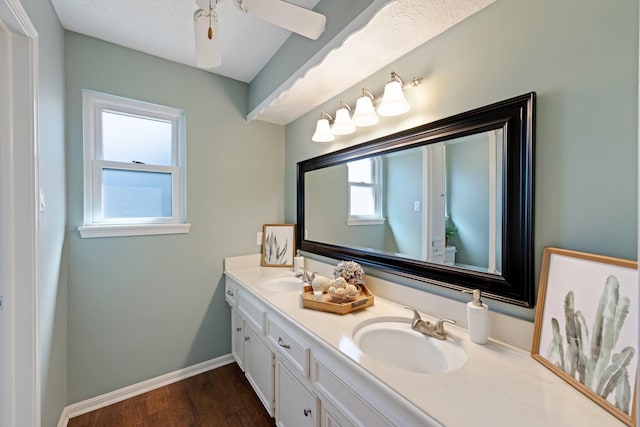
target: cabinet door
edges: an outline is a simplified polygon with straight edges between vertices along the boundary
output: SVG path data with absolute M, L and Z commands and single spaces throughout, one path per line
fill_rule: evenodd
M 276 424 L 280 427 L 315 427 L 319 426 L 318 399 L 304 387 L 291 371 L 278 360 L 276 360 Z
M 352 421 L 344 414 L 327 400 L 322 400 L 321 405 L 321 427 L 357 427 L 357 425 Z
M 273 363 L 274 357 L 273 353 L 268 346 L 251 327 L 249 323 L 244 320 L 244 361 L 245 375 L 270 415 L 273 416 L 274 412 L 273 404 L 274 398 L 274 367 Z
M 231 313 L 232 351 L 232 355 L 234 359 L 242 370 L 244 371 L 244 332 L 243 321 L 240 315 L 236 309 L 232 309 Z

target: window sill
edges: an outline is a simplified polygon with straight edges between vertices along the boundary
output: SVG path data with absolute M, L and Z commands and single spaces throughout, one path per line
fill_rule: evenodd
M 191 224 L 187 223 L 181 223 L 177 224 L 119 224 L 78 226 L 81 238 L 117 237 L 126 236 L 155 235 L 174 234 L 184 234 L 189 233 Z
M 384 218 L 377 218 L 375 219 L 348 219 L 347 221 L 347 225 L 351 226 L 366 225 L 378 225 L 386 223 Z

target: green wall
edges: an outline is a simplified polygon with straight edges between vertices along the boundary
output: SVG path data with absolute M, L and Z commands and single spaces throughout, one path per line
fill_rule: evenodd
M 248 85 L 71 32 L 65 32 L 65 47 L 67 111 L 68 279 L 68 403 L 76 402 L 230 353 L 230 311 L 224 300 L 223 257 L 257 252 L 256 235 L 264 223 L 278 223 L 284 220 L 284 127 L 245 120 Z M 190 234 L 150 236 L 80 239 L 77 229 L 83 222 L 83 194 L 81 89 L 88 89 L 184 109 L 187 117 L 187 218 L 192 225 Z
M 532 91 L 537 91 L 535 207 L 535 270 L 539 272 L 543 248 L 548 245 L 631 259 L 637 259 L 637 230 L 638 2 L 634 0 L 605 1 L 556 0 L 499 0 L 489 6 L 287 126 L 286 133 L 286 221 L 295 221 L 295 168 L 298 161 L 394 132 Z M 382 118 L 377 126 L 359 130 L 351 136 L 337 138 L 334 143 L 313 143 L 310 138 L 321 110 L 330 111 L 342 99 L 354 103 L 363 85 L 379 95 L 392 69 L 407 79 L 417 74 L 424 77 L 423 85 L 405 92 L 413 108 L 409 114 L 396 119 Z M 533 319 L 534 311 L 507 306 L 491 301 L 492 308 L 528 319 Z M 424 286 L 429 291 L 463 300 L 459 294 L 434 287 Z M 417 283 L 407 283 L 412 286 L 423 286 Z
M 489 263 L 489 205 L 489 178 L 490 174 L 489 139 L 486 133 L 470 136 L 464 142 L 446 145 L 446 183 L 447 213 L 451 222 L 458 228 L 458 233 L 449 240 L 449 244 L 456 247 L 456 263 L 487 268 Z
M 383 183 L 383 205 L 388 229 L 384 248 L 386 252 L 397 253 L 410 258 L 422 259 L 422 243 L 425 232 L 423 228 L 423 210 L 427 204 L 423 199 L 424 172 L 423 167 L 423 154 L 421 150 L 410 150 L 409 152 L 397 153 L 385 157 L 383 169 L 384 176 Z M 414 201 L 421 201 L 421 208 L 418 212 L 414 210 Z

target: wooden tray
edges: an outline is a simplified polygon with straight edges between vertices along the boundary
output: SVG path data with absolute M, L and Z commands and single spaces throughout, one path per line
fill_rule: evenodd
M 360 285 L 361 289 L 361 295 L 353 301 L 344 303 L 338 303 L 330 301 L 330 296 L 326 293 L 323 294 L 322 300 L 315 300 L 313 296 L 313 290 L 311 286 L 305 286 L 302 295 L 303 307 L 310 309 L 340 314 L 345 314 L 364 309 L 373 305 L 374 303 L 374 296 L 365 285 Z

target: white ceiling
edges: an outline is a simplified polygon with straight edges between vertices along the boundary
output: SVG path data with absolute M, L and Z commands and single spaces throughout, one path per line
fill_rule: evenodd
M 348 27 L 337 35 L 249 114 L 247 118 L 286 124 L 318 106 L 474 13 L 496 0 L 400 0 L 382 1 L 372 1 L 375 14 L 369 9 L 364 13 L 366 22 Z M 66 29 L 173 61 L 195 67 L 195 55 L 193 29 L 193 12 L 198 8 L 194 0 L 51 0 L 63 25 Z M 291 33 L 246 14 L 237 9 L 231 0 L 219 1 L 217 9 L 220 25 L 222 66 L 207 71 L 249 83 L 283 44 Z M 311 10 L 320 0 L 286 0 Z M 378 10 L 382 3 L 385 7 Z
M 193 13 L 198 7 L 195 0 L 51 0 L 64 28 L 156 56 L 195 67 L 195 55 Z M 232 0 L 226 0 L 219 3 L 216 8 L 220 23 L 222 64 L 211 72 L 245 82 L 250 82 L 292 33 L 246 14 L 237 8 Z M 311 9 L 317 4 L 319 0 L 290 0 L 289 2 Z

